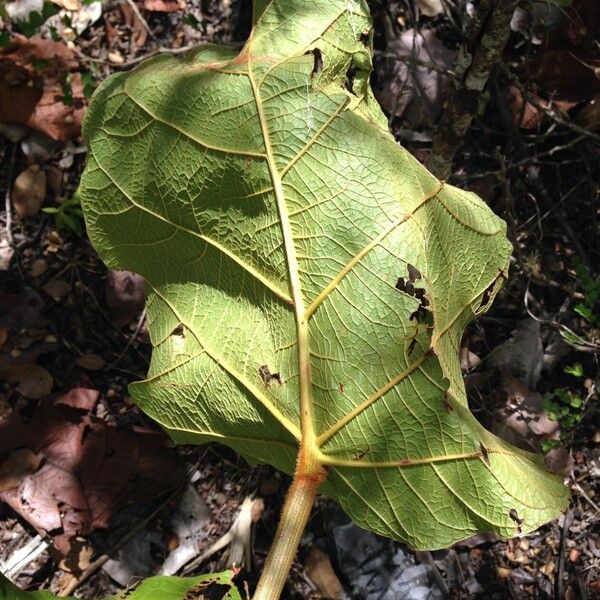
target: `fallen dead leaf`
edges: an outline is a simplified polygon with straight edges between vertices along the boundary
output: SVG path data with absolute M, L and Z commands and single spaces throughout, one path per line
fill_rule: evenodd
M 176 573 L 188 562 L 198 555 L 198 543 L 207 538 L 206 528 L 211 518 L 210 510 L 193 485 L 188 484 L 185 489 L 178 505 L 169 520 L 171 546 L 170 551 L 161 568 L 161 574 L 172 575 Z M 122 568 L 127 566 L 122 564 Z
M 43 400 L 32 417 L 26 420 L 16 410 L 0 423 L 0 457 L 19 447 L 25 447 L 36 453 L 43 453 L 46 462 L 36 473 L 24 479 L 18 488 L 0 493 L 0 499 L 8 504 L 43 535 L 52 535 L 55 547 L 64 555 L 68 554 L 73 536 L 84 536 L 96 527 L 107 527 L 113 514 L 127 502 L 149 500 L 172 489 L 184 480 L 184 472 L 173 451 L 166 447 L 166 436 L 146 430 L 133 431 L 111 427 L 91 414 L 99 396 L 96 390 L 76 388 L 54 400 Z
M 42 290 L 56 301 L 58 301 L 69 293 L 70 289 L 70 285 L 66 281 L 59 279 L 52 279 L 43 286 Z
M 17 385 L 17 391 L 27 398 L 34 399 L 40 399 L 50 394 L 54 383 L 52 376 L 46 369 L 35 364 L 24 364 L 10 365 L 10 363 L 0 362 L 0 378 L 6 379 L 12 383 Z
M 120 52 L 116 51 L 109 51 L 107 55 L 108 59 L 111 63 L 119 65 L 124 63 L 125 61 L 124 57 L 123 56 Z
M 595 130 L 600 129 L 600 94 L 598 94 L 593 98 L 579 111 L 575 118 L 575 122 L 586 129 Z
M 186 5 L 185 0 L 144 0 L 144 8 L 147 10 L 157 12 L 174 12 L 179 11 L 185 9 Z
M 502 389 L 506 395 L 506 401 L 504 405 L 494 411 L 495 420 L 491 427 L 492 432 L 510 443 L 527 450 L 533 450 L 538 447 L 540 439 L 553 439 L 558 435 L 559 423 L 548 418 L 544 410 L 542 394 L 531 391 L 525 383 L 505 373 L 502 377 Z
M 8 329 L 4 327 L 0 327 L 0 349 L 3 346 L 8 338 Z
M 580 555 L 580 551 L 576 548 L 572 548 L 569 553 L 569 561 L 572 562 L 576 562 L 578 559 Z
M 36 215 L 39 211 L 41 207 L 46 194 L 46 174 L 40 169 L 39 165 L 31 165 L 17 176 L 14 183 L 11 196 L 12 202 L 16 212 L 21 217 L 28 217 Z
M 452 68 L 456 59 L 456 51 L 446 47 L 431 29 L 420 32 L 410 28 L 398 38 L 390 42 L 381 66 L 381 79 L 384 85 L 378 97 L 385 110 L 393 116 L 402 118 L 411 129 L 434 124 L 441 115 L 448 88 L 448 76 L 441 71 Z M 428 67 L 430 63 L 434 68 Z
M 78 62 L 73 51 L 63 42 L 57 42 L 37 37 L 28 38 L 20 35 L 16 35 L 11 38 L 11 46 L 0 49 L 0 122 L 16 125 L 24 125 L 44 133 L 55 140 L 65 141 L 79 135 L 86 102 Z M 70 77 L 73 99 L 73 106 L 66 105 L 63 101 L 63 83 L 66 76 Z
M 79 366 L 87 370 L 94 371 L 101 370 L 106 364 L 104 360 L 100 355 L 91 353 L 92 354 L 86 354 L 77 358 L 75 362 Z
M 0 326 L 4 326 L 10 331 L 17 332 L 24 328 L 43 328 L 46 323 L 43 313 L 44 307 L 44 302 L 40 295 L 32 288 L 24 288 L 21 292 L 14 294 L 8 294 L 0 292 Z
M 470 351 L 468 347 L 464 346 L 460 348 L 460 363 L 462 372 L 467 372 L 472 370 L 478 367 L 483 361 L 474 353 Z
M 570 451 L 566 447 L 562 447 L 552 449 L 545 454 L 544 459 L 546 467 L 553 472 L 560 475 L 566 475 L 573 468 L 574 462 Z
M 5 271 L 9 270 L 11 262 L 15 252 L 13 248 L 5 237 L 1 237 L 0 240 L 0 271 Z
M 515 86 L 509 86 L 506 91 L 507 100 L 513 121 L 516 125 L 525 130 L 534 130 L 540 127 L 543 121 L 548 118 L 542 107 L 558 111 L 568 111 L 579 103 L 565 100 L 556 100 L 551 103 L 533 94 L 528 94 L 526 99 L 524 99 L 520 89 Z
M 47 262 L 44 258 L 34 259 L 28 271 L 29 275 L 33 277 L 37 277 L 43 274 L 47 269 Z
M 306 574 L 316 587 L 322 598 L 332 600 L 339 600 L 344 597 L 344 592 L 343 587 L 333 568 L 329 557 L 317 547 L 313 545 L 309 551 L 305 567 Z
M 527 60 L 517 72 L 526 74 L 526 78 L 547 98 L 577 102 L 590 100 L 600 93 L 600 79 L 598 75 L 600 64 L 597 54 L 597 38 L 600 33 L 600 3 L 596 0 L 574 0 L 572 7 L 561 7 L 557 13 L 559 17 L 552 27 L 541 26 L 537 32 L 542 42 L 540 51 L 533 59 Z
M 148 33 L 147 29 L 129 4 L 124 3 L 119 5 L 119 9 L 122 14 L 126 24 L 131 30 L 131 42 L 139 48 L 143 47 L 147 41 Z
M 494 349 L 488 359 L 490 365 L 517 378 L 526 383 L 533 389 L 538 382 L 543 365 L 544 355 L 539 321 L 529 318 L 521 321 L 512 333 L 512 337 L 507 341 Z
M 417 5 L 421 14 L 429 17 L 433 17 L 444 12 L 442 0 L 417 0 Z
M 135 273 L 126 271 L 108 271 L 106 277 L 105 295 L 107 304 L 114 322 L 117 326 L 122 327 L 128 324 L 139 316 L 143 309 L 145 297 L 145 286 L 143 278 L 139 275 Z
M 41 454 L 36 454 L 27 448 L 22 448 L 12 451 L 0 464 L 0 492 L 12 489 L 20 485 L 24 478 L 36 472 L 40 465 L 43 458 Z
M 65 9 L 71 11 L 79 11 L 82 7 L 82 0 L 51 0 L 52 3 Z

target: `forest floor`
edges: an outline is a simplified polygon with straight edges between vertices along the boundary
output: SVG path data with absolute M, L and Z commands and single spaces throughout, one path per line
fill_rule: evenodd
M 251 467 L 223 445 L 173 448 L 129 399 L 127 385 L 146 376 L 150 352 L 143 305 L 143 281 L 133 274 L 109 272 L 99 260 L 86 235 L 76 192 L 87 154 L 79 129 L 91 92 L 107 75 L 132 68 L 143 58 L 164 50 L 176 53 L 203 41 L 240 44 L 250 32 L 250 3 L 242 0 L 88 2 L 81 10 L 63 11 L 42 25 L 3 18 L 0 37 L 0 123 L 0 189 L 7 203 L 0 219 L 0 453 L 35 439 L 57 454 L 69 452 L 80 462 L 79 471 L 50 472 L 26 504 L 15 498 L 0 471 L 0 569 L 23 589 L 67 590 L 77 584 L 75 594 L 84 599 L 100 598 L 124 588 L 130 578 L 154 573 L 186 552 L 202 553 L 230 529 L 240 512 L 246 517 L 229 555 L 251 548 L 251 569 L 240 573 L 239 580 L 253 586 L 274 533 L 289 478 L 266 466 Z M 472 411 L 486 427 L 517 446 L 544 454 L 548 467 L 563 476 L 573 495 L 566 514 L 533 533 L 502 542 L 485 533 L 446 549 L 425 554 L 354 528 L 332 501 L 319 497 L 286 588 L 285 598 L 600 598 L 600 407 L 598 403 L 600 330 L 600 8 L 594 0 L 576 0 L 570 9 L 543 2 L 516 11 L 503 62 L 493 72 L 470 131 L 455 161 L 450 182 L 476 192 L 506 221 L 513 248 L 510 276 L 490 311 L 467 328 L 460 357 Z M 397 139 L 421 161 L 427 160 L 433 131 L 446 102 L 460 40 L 461 1 L 373 1 L 376 57 L 372 83 Z M 89 514 L 73 516 L 72 530 L 55 530 L 49 525 L 62 507 L 43 498 L 58 488 L 86 501 Z M 187 571 L 194 573 L 215 572 L 225 565 L 218 552 Z M 80 583 L 81 572 L 105 553 L 112 558 Z M 24 457 L 33 473 L 39 466 L 32 454 Z M 42 94 L 31 93 L 33 79 L 42 86 Z M 73 531 L 89 531 L 74 542 Z

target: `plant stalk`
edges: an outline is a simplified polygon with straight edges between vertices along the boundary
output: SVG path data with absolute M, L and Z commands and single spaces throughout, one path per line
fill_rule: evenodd
M 279 600 L 285 584 L 303 532 L 307 523 L 317 492 L 324 478 L 324 473 L 301 473 L 299 467 L 288 492 L 276 533 L 260 577 L 253 600 Z

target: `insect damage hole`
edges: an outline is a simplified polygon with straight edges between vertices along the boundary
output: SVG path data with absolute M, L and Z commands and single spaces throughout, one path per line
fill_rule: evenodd
M 170 335 L 173 336 L 179 336 L 185 338 L 185 328 L 183 324 L 179 323 L 172 331 Z
M 313 49 L 309 50 L 304 54 L 312 54 L 314 62 L 313 65 L 313 69 L 311 73 L 311 77 L 317 74 L 323 69 L 323 56 L 321 51 L 318 47 Z
M 504 272 L 500 270 L 497 276 L 485 290 L 483 294 L 479 305 L 475 312 L 477 314 L 481 313 L 486 311 L 490 304 L 493 296 L 498 286 L 502 284 L 507 278 Z
M 358 69 L 354 64 L 351 64 L 349 68 L 347 69 L 345 77 L 344 86 L 347 91 L 356 96 L 354 89 L 354 83 L 355 79 Z
M 524 523 L 524 519 L 520 518 L 516 509 L 512 508 L 509 512 L 509 516 L 515 523 L 519 534 L 522 533 L 522 524 Z
M 483 460 L 487 466 L 490 466 L 489 455 L 487 448 L 484 446 L 482 442 L 480 442 L 479 447 L 480 445 L 480 449 L 481 455 Z
M 278 372 L 271 373 L 269 366 L 266 364 L 259 366 L 259 373 L 263 382 L 266 387 L 269 387 L 272 382 L 275 381 L 281 386 L 283 383 L 282 378 L 280 373 Z
M 404 277 L 399 277 L 395 285 L 396 289 L 419 301 L 419 305 L 415 311 L 410 316 L 410 321 L 415 320 L 419 323 L 423 322 L 428 312 L 429 301 L 426 296 L 426 292 L 423 287 L 415 286 L 415 281 L 422 279 L 422 275 L 417 268 L 410 264 L 407 264 L 408 280 Z

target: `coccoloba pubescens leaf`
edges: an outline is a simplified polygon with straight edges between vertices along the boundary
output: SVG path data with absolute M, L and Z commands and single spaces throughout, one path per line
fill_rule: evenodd
M 223 442 L 253 462 L 266 462 L 293 473 L 300 445 L 328 473 L 321 490 L 337 500 L 358 524 L 423 549 L 441 548 L 478 531 L 491 530 L 504 537 L 533 529 L 557 514 L 568 500 L 561 480 L 547 473 L 539 458 L 508 445 L 481 427 L 468 409 L 458 358 L 460 338 L 467 323 L 488 308 L 507 274 L 510 249 L 503 222 L 477 197 L 438 180 L 393 140 L 368 85 L 371 60 L 371 22 L 365 1 L 341 0 L 264 0 L 255 2 L 253 32 L 242 50 L 206 45 L 181 58 L 158 56 L 131 72 L 110 76 L 95 94 L 83 128 L 90 154 L 82 185 L 82 201 L 89 234 L 102 259 L 111 267 L 141 272 L 148 285 L 147 315 L 154 354 L 147 379 L 130 387 L 135 401 L 180 443 Z

